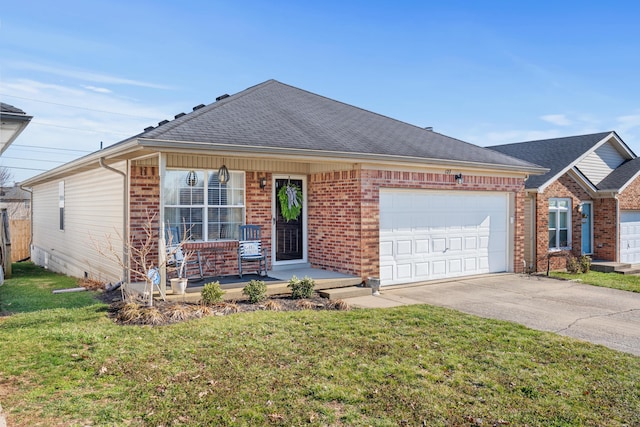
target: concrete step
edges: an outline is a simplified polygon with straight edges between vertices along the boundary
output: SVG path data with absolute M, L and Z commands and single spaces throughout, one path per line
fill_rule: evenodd
M 620 269 L 624 269 L 631 268 L 633 265 L 625 263 L 609 262 L 592 262 L 590 269 L 597 272 L 610 273 L 615 272 Z
M 368 296 L 372 295 L 372 290 L 371 288 L 356 286 L 352 286 L 346 287 L 339 288 L 318 290 L 318 294 L 321 296 L 333 300 L 349 298 L 363 296 Z
M 632 267 L 624 268 L 618 268 L 614 271 L 617 273 L 626 275 L 639 274 L 640 274 L 640 268 L 636 266 L 630 266 Z

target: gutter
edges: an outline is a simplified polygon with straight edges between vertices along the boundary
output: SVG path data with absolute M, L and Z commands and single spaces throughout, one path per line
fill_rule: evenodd
M 123 273 L 122 280 L 128 280 L 129 265 L 128 246 L 128 234 L 127 232 L 129 223 L 128 216 L 128 197 L 127 190 L 128 178 L 127 173 L 118 170 L 104 163 L 104 157 L 100 157 L 98 160 L 100 167 L 109 171 L 119 174 L 123 177 L 123 229 L 122 233 L 123 245 Z M 129 161 L 125 162 L 128 171 Z

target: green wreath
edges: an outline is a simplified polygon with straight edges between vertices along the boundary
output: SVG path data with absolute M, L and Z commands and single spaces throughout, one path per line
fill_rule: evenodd
M 297 185 L 288 183 L 288 184 L 280 188 L 278 192 L 278 197 L 280 204 L 282 217 L 287 221 L 295 220 L 299 217 L 302 209 L 302 190 Z

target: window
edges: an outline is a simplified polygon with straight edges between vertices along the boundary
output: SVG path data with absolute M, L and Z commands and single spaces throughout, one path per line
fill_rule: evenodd
M 186 170 L 167 170 L 163 186 L 165 226 L 178 227 L 182 238 L 182 233 L 186 226 L 189 236 L 189 240 L 207 241 L 225 239 L 238 239 L 238 227 L 244 223 L 244 172 L 230 172 L 230 180 L 222 185 L 218 180 L 217 171 L 195 171 L 196 179 L 188 183 L 187 178 L 190 172 Z
M 571 199 L 566 199 L 554 198 L 549 200 L 549 249 L 556 249 L 556 250 L 569 248 L 571 243 L 570 227 L 571 219 L 570 212 L 571 214 Z
M 64 208 L 65 200 L 64 181 L 60 181 L 62 182 L 59 182 L 59 230 L 64 231 Z

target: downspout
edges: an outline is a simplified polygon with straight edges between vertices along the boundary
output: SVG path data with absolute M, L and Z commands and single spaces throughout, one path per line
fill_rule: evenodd
M 618 195 L 617 193 L 611 193 L 615 201 L 616 218 L 615 221 L 615 240 L 616 244 L 615 253 L 615 262 L 620 262 L 621 245 L 621 241 L 619 232 L 620 214 L 620 209 Z
M 129 222 L 128 215 L 128 205 L 127 182 L 127 174 L 123 172 L 105 164 L 103 157 L 99 157 L 99 164 L 101 168 L 120 174 L 123 178 L 123 229 L 122 233 L 123 243 L 123 260 L 124 262 L 122 280 L 127 281 L 128 280 L 129 264 L 129 259 L 127 247 L 128 235 L 127 231 Z M 128 162 L 127 164 L 127 171 L 128 169 Z

